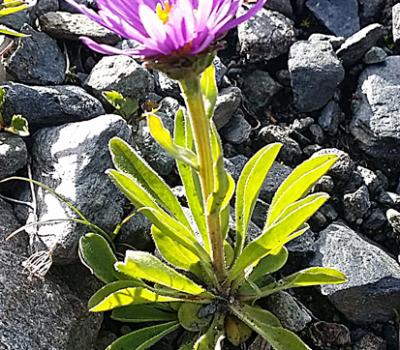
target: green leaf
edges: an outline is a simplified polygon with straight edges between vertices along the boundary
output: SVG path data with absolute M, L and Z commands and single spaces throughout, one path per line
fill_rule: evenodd
M 290 288 L 312 286 L 318 285 L 333 284 L 341 284 L 346 282 L 347 280 L 346 276 L 338 270 L 331 268 L 316 267 L 312 267 L 300 271 L 293 274 L 285 278 L 278 282 L 279 287 L 285 286 L 285 289 Z
M 280 251 L 275 255 L 268 255 L 259 261 L 247 279 L 253 282 L 255 282 L 262 277 L 280 270 L 286 263 L 288 258 L 288 250 L 283 246 Z
M 162 338 L 179 328 L 179 324 L 176 322 L 170 322 L 164 324 L 143 328 L 130 333 L 121 337 L 108 346 L 106 350 L 144 350 L 148 349 L 156 343 Z
M 286 208 L 292 203 L 296 201 L 309 191 L 309 190 L 332 166 L 338 159 L 337 155 L 333 154 L 326 154 L 312 157 L 298 166 L 293 171 L 288 177 L 280 186 L 276 192 L 271 203 L 268 214 L 266 223 L 266 227 L 272 225 Z
M 102 95 L 106 101 L 112 105 L 124 118 L 128 118 L 132 115 L 138 110 L 139 106 L 138 100 L 134 98 L 125 98 L 122 94 L 117 91 L 106 91 L 102 92 Z
M 179 160 L 184 162 L 193 168 L 198 169 L 198 164 L 197 157 L 195 153 L 189 149 L 180 146 L 174 143 L 170 133 L 164 126 L 161 120 L 157 115 L 148 112 L 147 117 L 147 121 L 150 132 L 153 137 L 168 154 L 175 159 Z
M 4 128 L 5 131 L 24 137 L 29 136 L 29 134 L 28 121 L 23 117 L 19 115 L 14 115 L 11 120 L 11 122 L 10 126 Z
M 182 292 L 194 295 L 198 295 L 206 292 L 205 289 L 188 278 L 181 274 L 162 262 L 157 258 L 149 253 L 145 252 L 127 250 L 124 262 L 117 262 L 115 266 L 117 270 L 133 278 L 142 279 L 163 285 Z
M 291 234 L 303 226 L 306 221 L 325 203 L 329 196 L 325 194 L 317 194 L 312 202 L 308 202 L 279 221 L 272 226 L 268 227 L 259 237 L 246 246 L 242 253 L 236 261 L 228 277 L 231 281 L 236 278 L 248 267 L 260 259 L 269 254 L 276 254 L 291 238 Z M 296 237 L 301 234 L 307 231 L 308 227 L 306 227 L 297 234 Z
M 117 260 L 107 240 L 98 234 L 90 233 L 80 238 L 79 243 L 79 254 L 83 263 L 89 268 L 96 277 L 105 283 L 112 282 L 122 278 L 114 268 L 114 264 Z
M 234 251 L 231 245 L 225 240 L 224 241 L 224 246 L 225 258 L 226 264 L 228 267 L 233 263 L 234 257 Z
M 215 75 L 215 68 L 212 63 L 202 74 L 200 82 L 202 92 L 205 106 L 206 114 L 210 120 L 213 116 L 214 110 L 218 95 L 218 90 Z
M 278 319 L 271 313 L 265 310 L 247 305 L 241 305 L 239 306 L 231 306 L 231 311 L 240 319 L 256 332 L 262 336 L 275 350 L 311 350 L 297 335 L 286 329 L 282 328 Z
M 7 35 L 15 37 L 27 37 L 27 35 L 14 30 L 7 27 L 3 25 L 0 25 L 0 34 L 5 35 Z
M 12 14 L 28 9 L 31 6 L 23 4 L 25 5 L 21 5 L 12 7 L 7 7 L 0 9 L 0 17 L 3 17 Z
M 176 312 L 168 312 L 163 308 L 158 307 L 163 304 L 152 303 L 154 304 L 147 304 L 131 305 L 116 309 L 112 311 L 111 318 L 117 321 L 124 322 L 132 323 L 151 322 L 170 321 L 177 320 L 177 316 Z
M 192 350 L 222 350 L 223 331 L 223 327 L 224 317 L 218 313 L 214 318 L 212 323 L 206 333 L 201 336 L 195 343 Z
M 181 300 L 178 298 L 170 297 L 157 294 L 146 288 L 140 287 L 127 287 L 129 288 L 120 289 L 112 293 L 107 296 L 97 304 L 91 307 L 90 310 L 92 312 L 102 312 L 112 310 L 117 308 L 134 304 L 145 304 L 157 302 L 158 303 L 176 301 Z
M 2 108 L 5 102 L 6 96 L 6 89 L 4 87 L 0 87 L 0 108 Z
M 252 334 L 252 330 L 246 324 L 241 321 L 236 317 L 229 314 L 225 319 L 225 333 L 228 339 L 234 346 L 238 346 L 248 340 Z
M 178 311 L 178 318 L 180 323 L 182 327 L 191 332 L 197 332 L 202 330 L 209 325 L 211 321 L 211 317 L 206 317 L 202 318 L 198 317 L 198 312 L 204 305 L 192 303 L 183 303 Z
M 263 148 L 254 155 L 247 163 L 242 171 L 238 181 L 236 195 L 236 232 L 235 255 L 237 256 L 241 253 L 250 221 L 254 210 L 255 204 L 263 183 L 268 173 L 282 146 L 281 144 L 275 143 Z
M 117 170 L 132 175 L 149 194 L 156 200 L 158 204 L 173 215 L 180 221 L 190 228 L 190 226 L 179 202 L 169 187 L 165 182 L 139 155 L 132 147 L 123 140 L 119 138 L 114 138 L 110 140 L 109 146 L 113 162 Z

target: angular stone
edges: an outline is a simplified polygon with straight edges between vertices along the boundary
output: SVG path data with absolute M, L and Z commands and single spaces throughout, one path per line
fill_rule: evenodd
M 287 53 L 290 47 L 295 40 L 294 23 L 289 19 L 278 12 L 274 12 L 266 9 L 262 9 L 252 18 L 238 26 L 238 36 L 240 48 L 240 55 L 249 62 L 260 62 L 267 61 Z
M 340 118 L 342 113 L 339 104 L 335 101 L 330 101 L 322 110 L 320 115 L 318 119 L 318 123 L 327 134 L 331 136 L 335 136 L 338 130 Z
M 342 182 L 346 182 L 352 174 L 355 169 L 355 165 L 353 161 L 347 153 L 338 149 L 334 148 L 329 148 L 318 151 L 314 155 L 331 154 L 335 154 L 338 156 L 338 160 L 336 162 L 331 168 L 328 173 L 335 179 Z
M 35 14 L 39 16 L 40 16 L 46 13 L 51 12 L 58 11 L 59 9 L 59 1 L 57 0 L 39 0 L 35 9 Z
M 387 350 L 387 346 L 386 341 L 379 337 L 371 333 L 369 333 L 363 337 L 357 342 L 356 343 L 353 349 L 356 350 Z
M 290 0 L 269 0 L 266 4 L 266 8 L 270 9 L 270 10 L 279 12 L 290 18 L 293 18 L 294 14 L 293 12 L 293 8 Z
M 11 134 L 6 132 L 0 132 L 0 180 L 1 180 L 9 176 L 14 175 L 17 171 L 21 169 L 27 164 L 28 156 L 27 148 L 22 138 L 16 135 Z
M 399 235 L 400 233 L 400 212 L 397 211 L 393 209 L 389 209 L 386 213 L 386 215 L 387 219 L 394 231 L 396 231 Z
M 345 38 L 343 37 L 339 37 L 332 35 L 323 34 L 319 33 L 314 33 L 309 36 L 308 41 L 322 41 L 327 42 L 331 44 L 333 49 L 336 50 L 345 42 Z
M 7 73 L 13 77 L 18 81 L 23 83 L 39 85 L 54 85 L 61 84 L 65 80 L 66 68 L 65 56 L 61 51 L 56 41 L 46 34 L 35 30 L 27 24 L 22 27 L 21 31 L 29 36 L 19 40 L 16 48 L 6 62 Z
M 43 183 L 65 197 L 72 203 L 93 223 L 98 225 L 110 233 L 121 220 L 125 200 L 122 194 L 105 174 L 106 169 L 113 167 L 108 148 L 109 140 L 116 135 L 130 142 L 131 134 L 129 127 L 121 117 L 114 115 L 104 115 L 89 121 L 67 124 L 61 126 L 42 129 L 34 135 L 34 140 L 32 149 L 33 171 L 33 178 Z M 87 227 L 70 222 L 61 222 L 48 225 L 40 225 L 36 234 L 31 234 L 31 246 L 34 251 L 48 250 L 53 251 L 53 261 L 60 264 L 73 263 L 77 257 L 77 246 L 79 238 L 88 231 Z M 38 188 L 37 193 L 37 211 L 38 221 L 62 219 L 77 216 L 61 202 L 48 192 Z
M 232 117 L 228 123 L 228 124 L 223 127 L 220 131 L 220 133 L 224 140 L 232 144 L 241 144 L 249 140 L 249 138 L 252 128 L 250 124 L 249 124 L 241 113 L 238 113 Z
M 1 17 L 0 20 L 0 24 L 8 27 L 18 31 L 26 24 L 32 25 L 35 17 L 35 15 L 34 17 L 35 7 L 31 7 L 31 8 L 9 15 Z
M 338 58 L 342 60 L 345 66 L 350 66 L 356 63 L 360 60 L 367 51 L 374 46 L 379 39 L 383 37 L 384 33 L 383 26 L 379 24 L 375 23 L 368 26 L 359 31 L 347 39 L 339 49 L 337 53 Z
M 345 326 L 341 324 L 335 323 L 330 323 L 322 321 L 318 321 L 311 326 L 308 331 L 314 345 L 318 347 L 318 348 L 333 347 L 349 345 L 351 342 L 351 337 L 349 329 Z
M 381 11 L 382 11 L 385 4 L 386 0 L 358 0 L 359 4 L 359 14 L 362 26 L 375 22 L 380 19 Z
M 375 64 L 384 62 L 387 56 L 388 56 L 386 52 L 382 48 L 375 46 L 374 46 L 366 52 L 364 56 L 363 60 L 365 64 Z
M 240 106 L 242 99 L 242 94 L 240 89 L 236 87 L 227 87 L 229 88 L 222 89 L 219 93 L 216 104 L 213 119 L 217 129 L 220 129 L 226 125 Z
M 394 311 L 400 307 L 400 267 L 396 260 L 379 248 L 342 223 L 335 222 L 322 231 L 315 245 L 316 253 L 311 265 L 337 268 L 347 276 L 348 282 L 340 285 L 328 285 L 320 287 L 322 294 L 327 295 L 336 308 L 345 315 L 347 319 L 355 323 L 365 323 L 388 322 L 394 315 Z
M 397 4 L 393 6 L 392 11 L 392 26 L 393 40 L 396 45 L 400 45 L 400 4 Z
M 292 168 L 288 166 L 278 162 L 274 162 L 262 186 L 260 193 L 260 198 L 268 203 L 270 203 L 277 189 L 288 176 L 292 172 Z
M 22 266 L 22 258 L 15 254 L 0 249 L 0 345 L 0 349 L 25 350 L 43 349 L 60 350 L 93 349 L 102 320 L 102 315 L 89 313 L 87 307 L 87 300 L 80 294 L 76 294 L 62 281 L 54 275 L 50 275 L 43 280 L 35 278 L 31 281 Z M 78 281 L 82 283 L 82 279 Z
M 29 126 L 33 128 L 45 126 L 51 126 L 71 122 L 75 122 L 90 119 L 105 113 L 101 103 L 97 99 L 90 95 L 83 89 L 77 86 L 51 86 L 47 87 L 37 86 L 29 86 L 10 82 L 1 86 L 7 90 L 7 102 L 4 106 L 4 114 L 8 123 L 12 115 L 17 114 L 23 115 L 29 121 Z
M 361 223 L 362 219 L 368 212 L 371 206 L 370 198 L 368 189 L 366 185 L 362 185 L 356 192 L 350 193 L 345 194 L 343 198 L 344 216 L 349 222 L 355 222 L 359 224 Z
M 338 86 L 342 81 L 344 77 L 344 69 L 332 49 L 332 47 L 329 43 L 316 41 L 311 42 L 299 41 L 294 44 L 290 50 L 288 63 L 294 97 L 294 103 L 297 109 L 302 112 L 309 112 L 317 110 L 326 105 L 333 96 Z
M 358 13 L 358 4 L 357 0 L 337 0 L 333 1 L 329 0 L 307 0 L 306 5 L 309 9 L 324 26 L 334 34 L 338 36 L 349 37 L 360 29 L 360 23 Z
M 113 45 L 119 41 L 119 37 L 109 30 L 93 21 L 83 14 L 73 14 L 66 12 L 59 11 L 57 12 L 49 12 L 43 15 L 38 19 L 42 30 L 52 37 L 64 40 L 79 40 L 79 37 L 84 36 L 88 37 L 98 42 L 106 44 Z
M 368 155 L 378 159 L 387 160 L 400 160 L 400 118 L 398 117 L 400 113 L 400 56 L 388 56 L 383 64 L 369 66 L 361 73 L 357 90 L 353 100 L 353 115 L 350 127 L 350 131 L 362 148 Z
M 139 100 L 144 99 L 146 95 L 154 90 L 154 79 L 152 75 L 132 58 L 127 56 L 119 55 L 117 56 L 111 56 L 102 58 L 93 69 L 85 82 L 85 86 L 93 91 L 94 95 L 101 99 L 101 93 L 105 91 L 115 90 L 119 92 L 125 97 L 135 98 Z

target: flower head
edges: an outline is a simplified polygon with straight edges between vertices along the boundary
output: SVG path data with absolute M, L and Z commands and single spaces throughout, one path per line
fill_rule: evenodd
M 66 0 L 80 11 L 96 22 L 124 38 L 134 40 L 139 44 L 137 48 L 122 50 L 111 46 L 100 44 L 88 38 L 81 38 L 91 49 L 104 54 L 121 54 L 148 59 L 157 59 L 161 57 L 172 57 L 193 56 L 204 52 L 228 31 L 253 16 L 264 4 L 266 0 L 258 0 L 256 4 L 242 16 L 236 17 L 238 11 L 244 0 L 96 0 L 98 11 L 90 9 L 83 5 L 79 5 L 72 0 Z

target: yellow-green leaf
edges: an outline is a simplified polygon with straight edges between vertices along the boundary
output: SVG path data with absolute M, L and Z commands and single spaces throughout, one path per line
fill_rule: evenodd
M 272 254 L 268 255 L 259 261 L 247 279 L 254 282 L 262 277 L 280 270 L 284 266 L 287 261 L 288 257 L 288 250 L 283 246 L 278 253 L 274 255 Z
M 152 303 L 154 304 L 147 304 L 131 305 L 116 309 L 112 311 L 111 318 L 117 321 L 124 322 L 132 323 L 151 322 L 170 321 L 177 320 L 177 312 L 168 311 L 164 308 L 159 307 L 163 304 Z
M 214 318 L 209 328 L 206 333 L 201 336 L 195 343 L 192 350 L 222 350 L 223 330 L 224 317 L 218 313 Z
M 188 331 L 192 332 L 196 332 L 200 331 L 204 329 L 209 325 L 211 321 L 211 317 L 207 317 L 201 318 L 197 315 L 199 311 L 204 305 L 192 303 L 183 303 L 178 311 L 178 317 L 179 321 L 183 328 L 184 328 Z
M 279 286 L 286 286 L 286 288 L 302 287 L 319 285 L 332 284 L 341 284 L 346 282 L 347 280 L 346 276 L 341 272 L 337 270 L 332 268 L 316 267 L 312 267 L 304 270 L 299 271 L 285 278 L 278 283 Z
M 228 339 L 234 346 L 238 346 L 248 340 L 252 334 L 251 328 L 241 321 L 236 317 L 229 314 L 225 319 L 225 333 Z
M 215 75 L 215 68 L 212 63 L 202 74 L 200 83 L 204 101 L 206 114 L 210 120 L 213 116 L 214 109 L 217 99 L 218 95 L 218 91 L 217 86 Z
M 14 30 L 7 27 L 3 25 L 0 25 L 0 34 L 5 35 L 7 35 L 15 37 L 27 37 L 27 35 Z M 1 9 L 0 11 L 1 13 Z

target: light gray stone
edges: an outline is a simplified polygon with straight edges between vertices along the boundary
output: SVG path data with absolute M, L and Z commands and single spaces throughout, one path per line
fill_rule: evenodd
M 90 95 L 82 88 L 75 86 L 49 86 L 45 87 L 39 86 L 31 86 L 20 84 L 10 82 L 1 86 L 7 90 L 7 102 L 4 106 L 4 114 L 8 123 L 13 115 L 18 114 L 22 115 L 29 121 L 29 126 L 33 128 L 45 126 L 50 126 L 90 119 L 105 113 L 101 103 L 97 99 Z
M 306 5 L 309 9 L 324 26 L 334 34 L 338 36 L 349 37 L 360 29 L 360 23 L 358 13 L 358 4 L 357 0 L 337 0 L 333 1 L 329 0 L 307 0 Z
M 28 155 L 27 149 L 25 143 L 21 137 L 5 132 L 0 132 L 0 180 L 15 174 L 18 170 L 22 169 L 27 163 Z
M 214 113 L 213 119 L 217 129 L 220 129 L 226 125 L 227 125 L 230 120 L 234 114 L 240 106 L 242 101 L 242 94 L 240 89 L 236 87 L 229 87 L 221 90 L 218 95 Z
M 397 4 L 393 6 L 392 11 L 392 25 L 393 39 L 396 45 L 399 45 L 400 43 L 400 4 Z
M 327 42 L 331 44 L 333 49 L 336 50 L 345 42 L 345 38 L 343 37 L 339 37 L 332 35 L 323 34 L 319 33 L 314 33 L 309 36 L 308 41 L 322 41 Z
M 386 213 L 386 215 L 387 219 L 394 231 L 400 234 L 400 212 L 397 211 L 393 209 L 389 209 Z
M 344 69 L 333 51 L 332 47 L 329 43 L 316 41 L 312 42 L 298 41 L 290 49 L 288 66 L 291 78 L 291 85 L 293 90 L 295 107 L 302 112 L 310 112 L 320 109 L 332 99 L 337 88 L 344 78 Z
M 328 285 L 320 287 L 322 294 L 327 295 L 336 308 L 345 315 L 347 319 L 353 322 L 362 324 L 389 321 L 394 315 L 394 311 L 400 307 L 400 267 L 396 260 L 390 256 L 380 248 L 376 246 L 342 223 L 335 222 L 322 231 L 315 245 L 316 253 L 311 265 L 337 268 L 347 276 L 348 282 L 340 285 Z
M 131 133 L 127 124 L 121 117 L 114 115 L 104 115 L 89 121 L 67 124 L 61 126 L 42 129 L 34 135 L 34 140 L 32 149 L 33 171 L 33 178 L 45 184 L 60 194 L 64 196 L 80 210 L 90 221 L 111 232 L 120 221 L 122 217 L 125 200 L 122 194 L 105 174 L 106 169 L 113 167 L 108 148 L 108 141 L 116 135 L 130 142 Z M 42 225 L 38 227 L 37 232 L 30 233 L 31 246 L 34 251 L 48 250 L 53 252 L 53 263 L 64 264 L 74 262 L 77 258 L 77 246 L 79 238 L 88 231 L 87 227 L 70 222 L 60 222 L 49 225 Z M 48 192 L 38 188 L 37 193 L 37 211 L 38 221 L 63 219 L 75 216 L 69 208 Z
M 387 56 L 387 53 L 382 48 L 375 46 L 374 46 L 366 52 L 364 56 L 363 60 L 365 64 L 375 64 L 384 62 Z
M 263 62 L 280 56 L 287 53 L 291 45 L 295 40 L 294 23 L 289 19 L 278 12 L 271 11 L 266 9 L 262 9 L 252 18 L 238 26 L 238 36 L 241 56 L 248 62 Z
M 64 40 L 73 40 L 77 41 L 82 36 L 88 37 L 98 42 L 106 44 L 113 45 L 119 41 L 119 37 L 109 30 L 93 21 L 83 14 L 74 14 L 67 12 L 58 11 L 56 12 L 49 12 L 43 15 L 38 19 L 42 30 L 52 37 Z

